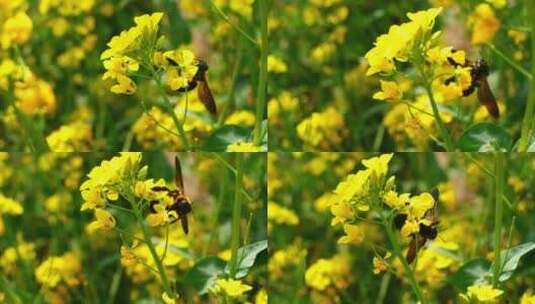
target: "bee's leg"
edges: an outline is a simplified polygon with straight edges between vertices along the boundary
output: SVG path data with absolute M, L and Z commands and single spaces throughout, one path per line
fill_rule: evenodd
M 189 231 L 188 222 L 187 216 L 185 215 L 179 215 L 180 220 L 181 222 L 182 228 L 185 234 L 187 235 Z
M 160 202 L 156 200 L 153 200 L 149 202 L 149 209 L 151 212 L 152 213 L 156 213 L 155 207 L 154 206 Z
M 151 190 L 157 192 L 161 192 L 165 191 L 169 192 L 172 191 L 168 188 L 164 186 L 155 186 L 151 188 Z

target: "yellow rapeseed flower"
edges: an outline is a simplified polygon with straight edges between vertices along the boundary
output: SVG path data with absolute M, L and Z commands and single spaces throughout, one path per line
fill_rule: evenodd
M 227 146 L 226 151 L 229 152 L 262 152 L 262 147 L 250 142 L 237 142 L 231 144 Z
M 267 61 L 268 72 L 279 73 L 283 73 L 287 72 L 288 68 L 286 64 L 283 60 L 278 57 L 274 55 L 269 55 Z
M 402 92 L 398 84 L 394 81 L 386 81 L 380 80 L 381 87 L 381 91 L 378 92 L 373 95 L 373 99 L 383 100 L 399 101 L 402 97 Z
M 492 41 L 496 33 L 499 29 L 501 24 L 500 20 L 497 18 L 491 6 L 485 3 L 483 3 L 478 5 L 475 9 L 473 13 L 470 17 L 469 21 L 472 31 L 472 35 L 471 42 L 474 44 L 484 44 Z
M 270 201 L 268 204 L 268 220 L 270 223 L 283 224 L 294 226 L 299 224 L 299 219 L 297 215 L 290 209 L 284 207 L 274 202 Z
M 474 299 L 481 302 L 486 303 L 493 303 L 497 302 L 498 298 L 503 294 L 503 291 L 499 289 L 493 288 L 492 285 L 484 284 L 480 285 L 475 285 L 468 287 L 467 297 L 470 299 Z
M 82 266 L 79 257 L 74 253 L 68 252 L 61 256 L 51 256 L 41 263 L 35 270 L 35 276 L 38 282 L 49 288 L 53 288 L 57 286 L 61 283 L 65 283 L 69 286 L 77 286 L 82 282 L 81 278 L 82 274 Z
M 16 15 L 11 17 L 6 20 L 1 31 L 0 42 L 4 49 L 10 48 L 9 47 L 14 44 L 19 45 L 25 43 L 29 38 L 31 34 L 33 26 L 32 20 L 29 17 L 25 12 L 18 12 Z
M 252 289 L 252 287 L 246 284 L 244 284 L 239 280 L 232 279 L 217 279 L 214 287 L 211 291 L 217 294 L 223 294 L 228 296 L 232 298 L 237 298 L 241 296 Z
M 106 231 L 110 231 L 111 230 L 115 227 L 116 223 L 116 221 L 112 214 L 106 210 L 104 209 L 98 208 L 96 209 L 95 210 L 95 221 L 91 222 L 88 227 L 88 232 L 92 233 L 98 230 Z
M 362 227 L 358 225 L 344 224 L 344 231 L 346 234 L 345 236 L 341 237 L 338 241 L 339 244 L 347 244 L 360 245 L 363 241 L 365 236 Z

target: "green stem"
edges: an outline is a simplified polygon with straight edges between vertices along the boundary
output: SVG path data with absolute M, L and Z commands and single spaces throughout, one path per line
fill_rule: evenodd
M 165 102 L 165 106 L 166 110 L 171 116 L 179 134 L 181 138 L 183 146 L 185 151 L 191 151 L 191 147 L 182 123 L 180 122 L 171 102 L 168 97 L 162 84 L 160 78 L 154 70 L 153 73 L 153 77 L 156 82 L 160 92 Z
M 498 287 L 499 281 L 499 277 L 501 273 L 501 236 L 502 232 L 503 212 L 503 203 L 504 181 L 505 153 L 497 153 L 495 156 L 495 171 L 496 169 L 495 178 L 495 201 L 494 224 L 494 256 L 493 279 L 493 285 L 495 288 Z
M 391 276 L 392 275 L 391 272 L 387 272 L 383 277 L 381 283 L 378 295 L 376 302 L 376 304 L 380 304 L 384 303 L 384 299 L 385 299 L 388 288 L 390 282 Z
M 209 0 L 210 5 L 211 5 L 221 18 L 230 25 L 237 31 L 253 44 L 258 47 L 258 42 L 253 38 L 237 25 L 230 21 L 230 19 L 215 3 L 211 0 Z
M 231 83 L 226 104 L 222 112 L 219 117 L 218 122 L 217 121 L 218 126 L 222 126 L 226 117 L 228 113 L 235 109 L 235 103 L 236 105 L 235 98 L 237 85 L 237 81 L 240 69 L 243 56 L 242 46 L 241 37 L 239 37 L 238 42 L 238 52 L 236 56 L 236 62 L 235 62 L 232 74 Z
M 531 78 L 530 92 L 528 98 L 523 120 L 521 133 L 521 137 L 519 141 L 518 151 L 523 152 L 527 151 L 531 135 L 533 124 L 533 119 L 535 107 L 535 78 Z M 532 0 L 525 0 L 526 6 L 529 22 L 531 22 L 531 29 L 532 27 L 531 38 L 531 74 L 535 76 L 535 2 Z
M 434 98 L 430 83 L 425 80 L 425 88 L 428 95 L 435 119 L 441 136 L 445 143 L 445 147 L 447 152 L 451 152 L 455 150 L 454 146 L 453 141 L 442 119 L 441 119 L 437 104 Z
M 487 45 L 490 49 L 493 52 L 505 61 L 512 67 L 529 79 L 531 80 L 532 78 L 532 74 L 507 56 L 502 52 L 496 48 L 493 44 L 489 43 Z
M 260 61 L 259 76 L 256 100 L 256 119 L 254 133 L 254 144 L 258 147 L 262 141 L 262 132 L 261 127 L 266 106 L 266 99 L 268 75 L 267 67 L 268 47 L 268 31 L 267 22 L 269 10 L 268 4 L 268 0 L 258 0 L 259 4 L 260 24 L 261 41 L 260 50 Z
M 242 157 L 240 153 L 235 153 L 236 165 L 236 169 L 237 173 L 235 177 L 234 201 L 232 215 L 232 225 L 231 248 L 230 271 L 230 277 L 234 278 L 236 274 L 238 265 L 238 259 L 237 255 L 238 249 L 240 245 L 240 231 L 241 209 L 241 198 L 240 196 L 241 192 L 242 168 L 241 170 L 242 162 Z
M 392 224 L 390 220 L 386 220 L 384 226 L 385 226 L 388 238 L 392 246 L 394 253 L 398 258 L 402 264 L 404 271 L 408 278 L 414 293 L 421 304 L 426 304 L 427 302 L 422 293 L 413 271 L 402 253 L 396 236 L 392 228 Z
M 147 228 L 144 222 L 144 219 L 140 213 L 138 206 L 134 200 L 132 196 L 128 200 L 132 207 L 136 216 L 138 223 L 140 226 L 145 242 L 148 247 L 161 279 L 165 292 L 172 298 L 174 298 L 174 293 L 169 282 L 165 269 L 159 257 L 152 241 L 152 237 L 150 232 Z

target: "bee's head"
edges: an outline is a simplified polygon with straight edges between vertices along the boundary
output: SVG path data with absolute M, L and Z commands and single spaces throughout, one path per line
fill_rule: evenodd
M 197 59 L 197 64 L 196 64 L 199 69 L 199 71 L 204 72 L 208 70 L 208 65 L 205 61 L 201 59 Z
M 489 74 L 489 67 L 487 63 L 484 59 L 479 59 L 474 63 L 473 70 L 476 75 L 476 78 L 483 77 L 487 77 Z
M 189 200 L 185 199 L 184 200 L 178 201 L 176 205 L 176 209 L 179 213 L 180 214 L 187 214 L 191 212 L 192 208 L 190 203 Z

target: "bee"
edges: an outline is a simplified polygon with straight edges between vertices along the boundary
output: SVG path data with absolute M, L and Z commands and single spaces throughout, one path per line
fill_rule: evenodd
M 472 80 L 471 84 L 467 89 L 463 91 L 463 96 L 470 96 L 475 90 L 477 87 L 477 95 L 481 104 L 484 105 L 489 113 L 493 118 L 498 119 L 500 115 L 498 106 L 495 98 L 490 88 L 487 78 L 489 75 L 489 67 L 486 61 L 482 59 L 480 59 L 474 62 L 468 60 L 467 59 L 463 67 L 471 67 L 471 76 Z M 448 58 L 449 63 L 454 66 L 460 66 L 452 58 Z M 455 80 L 452 76 L 445 81 L 446 85 Z
M 411 239 L 406 255 L 406 259 L 409 264 L 413 262 L 417 254 L 418 250 L 424 246 L 428 240 L 434 240 L 438 236 L 438 232 L 437 225 L 439 224 L 438 217 L 438 206 L 439 194 L 438 189 L 434 188 L 431 193 L 434 199 L 434 206 L 425 212 L 424 218 L 427 219 L 430 224 L 428 225 L 421 223 L 419 225 L 419 233 L 411 235 Z M 394 218 L 394 225 L 399 231 L 403 226 L 408 216 L 403 213 L 398 213 Z
M 152 191 L 159 192 L 167 192 L 167 195 L 173 199 L 173 204 L 165 208 L 167 212 L 175 211 L 178 216 L 177 218 L 173 219 L 171 223 L 173 223 L 180 220 L 182 228 L 185 234 L 188 234 L 189 230 L 188 221 L 188 214 L 192 211 L 192 207 L 190 199 L 185 195 L 182 174 L 181 165 L 179 160 L 177 156 L 175 156 L 175 176 L 174 181 L 176 189 L 172 190 L 164 186 L 156 186 L 151 188 Z M 154 206 L 159 202 L 157 201 L 150 201 L 150 210 L 152 213 L 156 213 Z
M 204 60 L 196 58 L 196 65 L 198 68 L 196 73 L 192 79 L 185 88 L 178 89 L 177 91 L 182 93 L 191 91 L 196 88 L 199 99 L 203 104 L 208 112 L 213 115 L 217 115 L 217 107 L 207 81 L 206 74 L 209 68 L 207 63 Z M 169 64 L 174 66 L 178 66 L 178 63 L 173 59 L 169 57 L 165 57 Z

